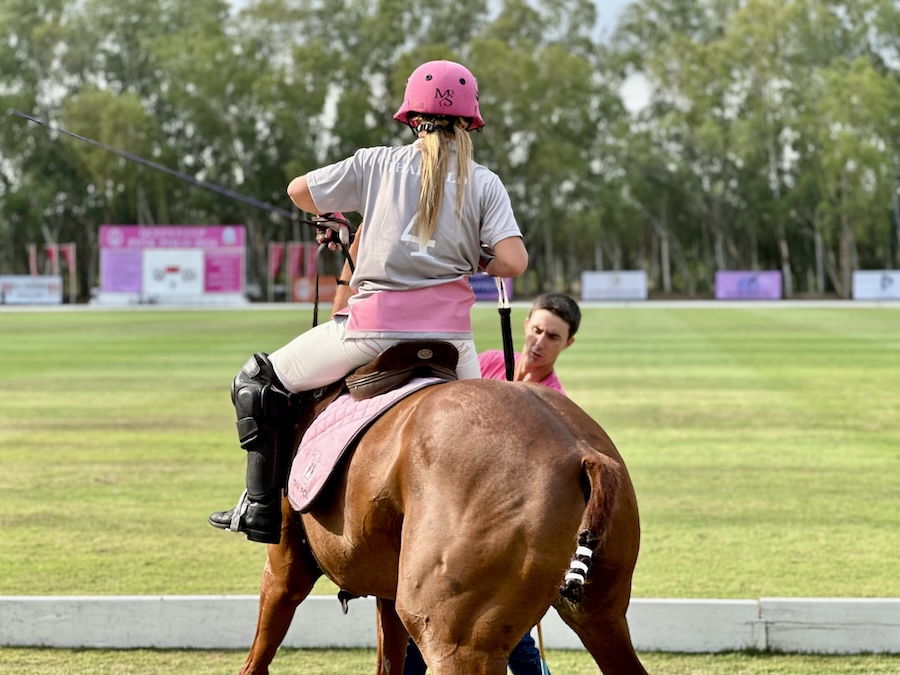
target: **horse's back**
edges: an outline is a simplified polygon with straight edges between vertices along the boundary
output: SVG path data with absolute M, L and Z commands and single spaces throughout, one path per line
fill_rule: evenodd
M 516 530 L 528 523 L 530 531 L 542 531 L 541 523 L 558 521 L 561 513 L 567 514 L 568 522 L 561 537 L 563 558 L 570 555 L 579 513 L 584 509 L 583 493 L 570 487 L 579 483 L 583 439 L 560 415 L 528 386 L 492 380 L 465 380 L 428 387 L 409 396 L 382 416 L 363 436 L 349 461 L 304 520 L 311 535 L 334 547 L 335 557 L 381 555 L 384 570 L 399 562 L 401 527 L 405 544 L 449 532 L 465 532 L 467 537 L 482 537 L 491 532 L 504 531 L 510 538 L 530 536 Z M 391 582 L 389 572 L 380 578 L 379 586 Z

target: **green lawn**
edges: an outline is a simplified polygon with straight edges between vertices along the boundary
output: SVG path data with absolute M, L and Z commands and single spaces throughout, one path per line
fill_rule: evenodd
M 174 673 L 189 673 L 193 675 L 218 675 L 237 672 L 245 658 L 245 652 L 169 651 L 139 650 L 129 651 L 0 649 L 0 675 L 170 675 Z M 896 675 L 900 670 L 900 656 L 851 656 L 839 657 L 806 655 L 738 654 L 691 655 L 654 653 L 642 653 L 641 659 L 648 672 L 660 675 Z M 276 656 L 272 670 L 279 675 L 371 675 L 375 669 L 376 659 L 375 650 L 299 650 L 283 649 Z M 597 675 L 597 667 L 585 651 L 547 650 L 546 661 L 554 675 Z
M 637 490 L 642 515 L 643 543 L 634 584 L 634 597 L 743 598 L 771 597 L 900 597 L 900 309 L 683 309 L 627 308 L 587 310 L 575 344 L 560 357 L 559 374 L 570 395 L 608 431 L 625 458 Z M 273 351 L 311 324 L 309 310 L 237 311 L 0 311 L 0 531 L 0 595 L 89 594 L 255 594 L 266 549 L 206 525 L 207 513 L 230 506 L 243 488 L 244 454 L 236 442 L 228 385 L 237 370 L 253 351 Z M 499 320 L 493 307 L 474 311 L 479 349 L 500 347 Z M 512 311 L 517 346 L 525 309 Z M 779 672 L 735 668 L 720 672 Z M 672 668 L 665 672 L 716 672 Z

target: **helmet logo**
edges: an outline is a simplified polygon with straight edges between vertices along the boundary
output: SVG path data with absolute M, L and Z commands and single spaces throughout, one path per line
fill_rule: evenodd
M 454 91 L 452 89 L 448 89 L 443 92 L 439 89 L 441 88 L 436 88 L 434 98 L 439 100 L 439 105 L 446 107 L 452 106 L 453 104 Z

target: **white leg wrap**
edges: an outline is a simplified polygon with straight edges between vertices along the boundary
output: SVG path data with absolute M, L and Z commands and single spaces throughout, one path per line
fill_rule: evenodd
M 575 557 L 584 557 L 591 558 L 593 554 L 592 550 L 584 546 L 578 546 L 575 553 Z
M 573 560 L 570 564 L 570 572 L 574 572 L 579 571 L 583 573 L 582 576 L 586 576 L 588 569 L 588 565 L 582 562 L 577 560 Z

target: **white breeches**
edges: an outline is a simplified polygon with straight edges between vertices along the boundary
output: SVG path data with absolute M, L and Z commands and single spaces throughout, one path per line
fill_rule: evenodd
M 311 390 L 328 385 L 340 379 L 358 367 L 370 362 L 383 350 L 405 340 L 391 339 L 344 339 L 346 318 L 340 317 L 308 330 L 283 347 L 270 354 L 269 358 L 281 382 L 293 393 Z M 459 350 L 457 372 L 459 379 L 476 379 L 482 377 L 473 340 L 446 340 Z

